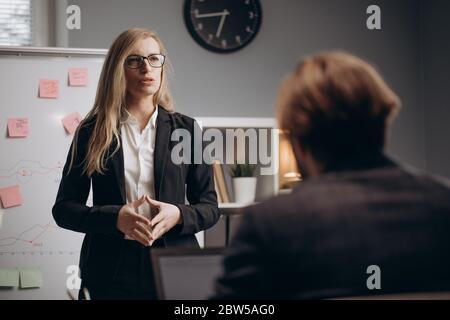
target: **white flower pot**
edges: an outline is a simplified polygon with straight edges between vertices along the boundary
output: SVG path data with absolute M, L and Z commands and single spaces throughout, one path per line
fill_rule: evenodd
M 236 203 L 245 204 L 249 204 L 254 202 L 255 198 L 257 179 L 256 177 L 239 177 L 233 178 L 234 198 Z

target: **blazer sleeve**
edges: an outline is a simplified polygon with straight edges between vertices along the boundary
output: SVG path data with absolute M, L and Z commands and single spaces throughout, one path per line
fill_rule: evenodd
M 212 167 L 204 158 L 200 164 L 196 164 L 192 161 L 187 175 L 186 184 L 186 195 L 189 205 L 183 204 L 176 204 L 181 211 L 182 223 L 179 229 L 179 235 L 193 234 L 211 227 L 217 222 L 220 216 L 217 200 L 217 196 L 214 184 L 214 175 Z M 193 121 L 193 130 L 201 130 L 196 121 Z M 202 152 L 205 147 L 205 143 L 202 143 Z M 193 134 L 194 138 L 197 135 Z
M 61 180 L 55 203 L 52 209 L 52 213 L 57 225 L 63 228 L 78 232 L 87 233 L 111 233 L 122 234 L 116 227 L 118 213 L 122 206 L 118 205 L 107 205 L 101 206 L 95 205 L 91 207 L 85 205 L 90 191 L 91 180 L 86 174 L 82 174 L 83 168 L 83 163 L 86 153 L 89 135 L 86 128 L 80 128 L 77 144 L 77 155 L 70 172 L 69 167 L 72 149 L 74 145 L 74 140 L 72 142 L 63 171 Z
M 223 268 L 221 275 L 217 279 L 215 285 L 215 293 L 212 299 L 264 299 L 269 297 L 272 292 L 271 283 L 271 275 L 267 265 L 267 260 L 274 259 L 270 255 L 266 245 L 264 236 L 257 220 L 256 214 L 252 214 L 250 207 L 242 210 L 242 219 L 234 237 L 224 253 Z

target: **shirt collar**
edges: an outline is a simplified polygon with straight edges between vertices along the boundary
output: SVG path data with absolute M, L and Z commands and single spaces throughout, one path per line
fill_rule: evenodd
M 138 125 L 138 121 L 135 116 L 130 113 L 126 108 L 122 108 L 124 109 L 123 117 L 122 118 L 122 122 L 129 124 Z M 144 130 L 148 129 L 150 126 L 153 130 L 156 126 L 156 122 L 158 114 L 158 106 L 156 106 L 155 110 L 152 115 L 147 124 Z
M 152 129 L 154 129 L 156 126 L 156 122 L 158 114 L 158 105 L 157 107 L 156 105 L 155 110 L 151 117 L 149 121 L 150 124 Z

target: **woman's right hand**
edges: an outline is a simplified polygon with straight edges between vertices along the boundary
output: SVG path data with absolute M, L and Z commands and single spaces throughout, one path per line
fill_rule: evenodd
M 131 203 L 124 205 L 120 210 L 118 216 L 117 223 L 117 227 L 121 232 L 144 245 L 145 246 L 149 246 L 152 242 L 153 238 L 149 230 L 151 225 L 151 221 L 137 213 L 137 208 L 146 202 L 145 195 L 139 199 Z

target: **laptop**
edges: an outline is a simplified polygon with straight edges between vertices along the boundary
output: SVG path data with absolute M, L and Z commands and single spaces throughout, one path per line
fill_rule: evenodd
M 207 248 L 203 249 L 197 248 L 156 248 L 151 250 L 151 256 L 158 299 L 163 300 L 205 300 L 212 296 L 214 292 L 214 284 L 216 279 L 220 274 L 222 270 L 223 248 Z

